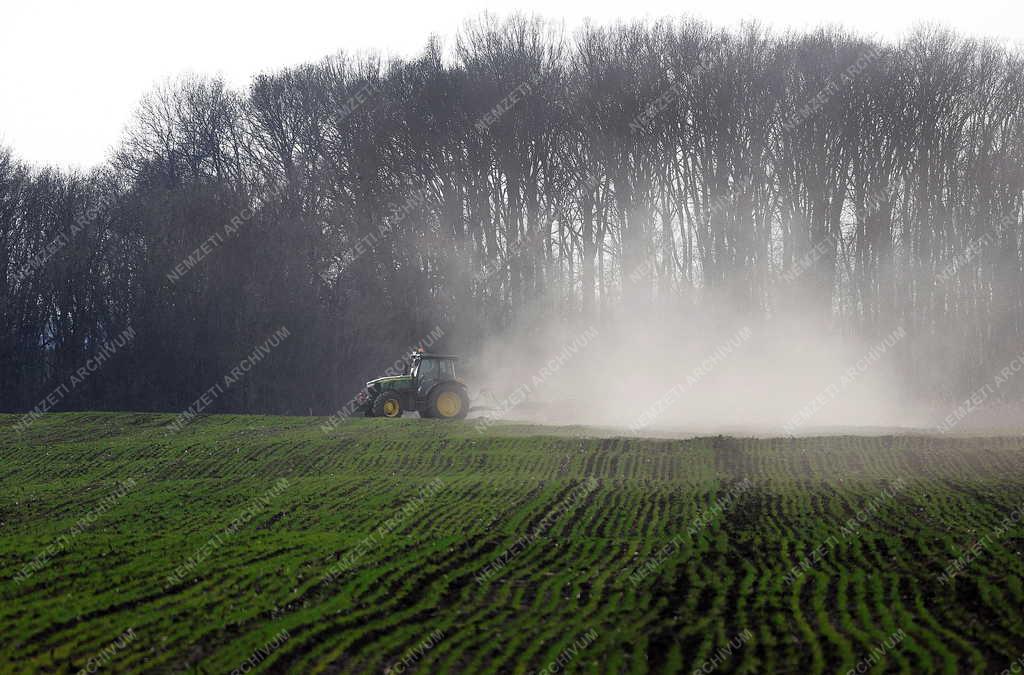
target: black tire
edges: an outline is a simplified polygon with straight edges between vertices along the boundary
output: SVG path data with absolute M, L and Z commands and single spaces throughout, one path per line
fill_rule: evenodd
M 397 418 L 402 416 L 403 412 L 400 398 L 396 393 L 389 391 L 384 391 L 374 399 L 372 407 L 373 417 Z
M 469 399 L 465 388 L 450 384 L 441 384 L 434 388 L 428 399 L 427 412 L 428 416 L 441 419 L 464 419 L 469 411 Z M 453 401 L 453 396 L 458 398 L 458 404 L 456 410 Z

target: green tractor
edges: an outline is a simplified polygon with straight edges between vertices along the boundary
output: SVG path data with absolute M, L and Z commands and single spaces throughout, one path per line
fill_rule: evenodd
M 462 419 L 468 414 L 470 406 L 466 385 L 455 376 L 455 363 L 458 357 L 417 351 L 412 354 L 403 375 L 377 378 L 368 382 L 364 391 L 360 393 L 358 411 L 369 417 L 383 417 L 396 418 L 408 411 L 418 411 L 423 418 Z

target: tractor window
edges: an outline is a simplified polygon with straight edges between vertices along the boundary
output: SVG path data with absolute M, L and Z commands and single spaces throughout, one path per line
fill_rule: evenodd
M 455 378 L 454 367 L 454 361 L 446 359 L 439 362 L 440 374 L 440 379 L 445 380 L 451 380 Z
M 438 370 L 437 371 L 438 362 L 433 359 L 424 359 L 419 362 L 417 377 L 421 380 L 436 379 Z

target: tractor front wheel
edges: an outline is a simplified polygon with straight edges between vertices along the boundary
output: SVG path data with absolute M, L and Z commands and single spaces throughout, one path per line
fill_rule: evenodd
M 469 411 L 469 399 L 463 387 L 441 385 L 431 392 L 428 402 L 427 413 L 429 417 L 445 419 L 460 419 L 465 418 Z
M 401 417 L 403 413 L 400 399 L 396 393 L 385 391 L 376 397 L 373 403 L 372 409 L 374 417 L 381 417 L 396 418 Z

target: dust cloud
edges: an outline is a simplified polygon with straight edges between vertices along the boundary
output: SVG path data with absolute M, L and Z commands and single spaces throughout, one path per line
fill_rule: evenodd
M 564 425 L 584 425 L 617 429 L 631 435 L 670 435 L 727 433 L 749 435 L 796 435 L 900 429 L 934 430 L 942 416 L 922 405 L 900 376 L 898 365 L 900 343 L 910 338 L 899 326 L 873 342 L 837 336 L 804 317 L 790 316 L 752 322 L 720 308 L 713 316 L 690 309 L 684 312 L 622 312 L 612 320 L 579 325 L 539 320 L 523 320 L 521 328 L 491 341 L 467 360 L 463 367 L 475 407 L 474 417 Z

